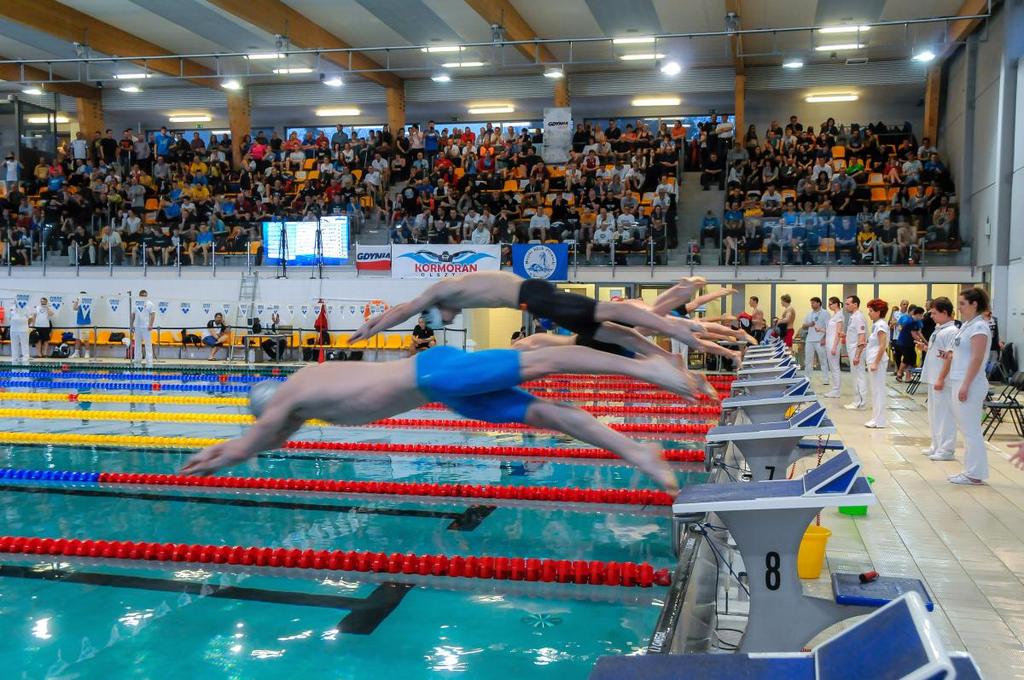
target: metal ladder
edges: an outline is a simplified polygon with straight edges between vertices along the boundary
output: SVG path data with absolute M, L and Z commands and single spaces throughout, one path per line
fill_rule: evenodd
M 255 310 L 255 302 L 258 283 L 258 273 L 242 273 L 241 278 L 238 299 L 235 308 L 234 319 L 232 325 L 232 333 L 238 332 L 239 328 L 248 327 L 247 320 Z M 232 340 L 227 361 L 233 361 L 237 345 Z M 243 303 L 247 305 L 247 313 L 243 315 L 242 308 Z M 243 358 L 249 349 L 243 347 Z

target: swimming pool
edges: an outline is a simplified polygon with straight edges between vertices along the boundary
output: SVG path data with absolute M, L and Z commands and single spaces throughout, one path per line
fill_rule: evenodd
M 8 633 L 0 639 L 0 656 L 11 677 L 275 677 L 294 673 L 336 678 L 458 676 L 470 678 L 537 677 L 585 678 L 599 655 L 636 653 L 646 648 L 667 590 L 663 587 L 637 588 L 208 564 L 124 561 L 84 557 L 0 554 L 0 607 Z M 3 479 L 0 503 L 6 535 L 439 555 L 488 555 L 650 563 L 655 569 L 672 568 L 668 512 L 658 508 L 517 503 L 477 498 L 408 498 L 371 495 L 83 483 Z M 224 474 L 272 479 L 371 480 L 447 484 L 600 488 L 651 488 L 645 477 L 614 461 L 526 458 L 510 454 L 451 456 L 333 451 L 270 452 Z M 239 414 L 240 405 L 91 402 L 86 392 L 73 402 L 19 401 L 8 393 L 0 406 L 34 411 L 79 409 L 85 419 L 0 417 L 0 431 L 176 437 L 228 437 L 243 431 L 241 424 L 89 420 L 90 412 L 136 410 L 141 414 Z M 0 445 L 0 467 L 63 471 L 173 473 L 189 452 L 175 449 Z M 578 443 L 547 433 L 415 428 L 338 428 L 307 425 L 293 438 L 303 440 L 515 447 L 580 447 Z M 679 463 L 681 481 L 703 481 L 703 468 Z M 666 422 L 657 416 L 601 417 L 611 422 Z M 411 418 L 453 417 L 424 409 L 407 415 Z M 694 440 L 668 445 L 693 449 Z

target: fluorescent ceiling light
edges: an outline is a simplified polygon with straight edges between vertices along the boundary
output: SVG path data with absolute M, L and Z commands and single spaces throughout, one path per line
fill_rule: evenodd
M 665 54 L 645 53 L 637 53 L 633 54 L 620 55 L 620 59 L 625 61 L 652 60 L 661 59 L 665 57 Z
M 786 60 L 783 64 L 782 63 L 783 68 L 792 69 L 798 69 L 804 67 L 804 62 L 798 59 Z
M 352 107 L 342 107 L 340 108 L 320 108 L 315 111 L 316 116 L 321 117 L 356 116 L 360 116 L 360 109 Z
M 305 74 L 310 73 L 314 70 L 308 67 L 288 67 L 282 68 L 273 69 L 273 73 L 281 75 L 294 74 Z
M 34 95 L 38 96 L 43 94 L 43 90 L 38 87 L 34 87 L 30 86 L 22 89 L 22 92 L 27 95 Z
M 222 81 L 221 85 L 224 89 L 233 90 L 238 90 L 242 89 L 242 84 L 238 80 L 232 79 Z
M 819 29 L 819 33 L 826 34 L 861 33 L 869 31 L 872 27 L 865 25 L 840 25 L 838 26 L 832 26 Z
M 446 83 L 451 81 L 451 77 L 445 73 L 439 73 L 431 77 L 432 81 L 440 83 Z
M 285 58 L 286 55 L 279 53 L 250 53 L 245 56 L 246 59 L 251 60 L 277 60 Z
M 660 69 L 663 74 L 671 76 L 678 75 L 681 71 L 682 68 L 678 61 L 668 61 L 662 65 L 661 69 Z
M 545 70 L 544 77 L 554 79 L 559 79 L 564 77 L 564 72 L 561 68 L 557 67 L 553 67 Z
M 114 78 L 120 80 L 127 80 L 146 79 L 151 77 L 150 73 L 140 72 L 128 72 L 122 73 L 114 74 Z
M 428 53 L 446 53 L 459 52 L 463 49 L 461 46 L 451 45 L 445 46 L 434 46 L 423 48 L 421 48 L 421 52 Z
M 921 62 L 929 62 L 935 59 L 936 56 L 935 53 L 930 50 L 924 50 L 919 52 L 913 56 L 913 60 Z
M 650 97 L 646 98 L 641 98 L 633 99 L 631 104 L 636 107 L 659 106 L 676 106 L 681 103 L 681 99 L 677 97 Z
M 133 85 L 130 85 L 119 88 L 122 92 L 131 93 L 137 93 L 143 91 L 137 86 Z
M 444 68 L 463 68 L 480 67 L 485 65 L 485 62 L 477 61 L 468 61 L 464 62 L 451 62 L 443 63 L 442 66 Z
M 471 114 L 478 115 L 492 114 L 509 113 L 514 112 L 515 108 L 511 105 L 499 105 L 495 106 L 470 107 L 467 111 Z
M 169 122 L 179 123 L 202 122 L 208 122 L 212 120 L 211 115 L 197 114 L 181 114 L 177 115 L 173 115 L 169 116 Z
M 652 36 L 638 36 L 634 37 L 622 37 L 613 39 L 612 43 L 618 45 L 627 44 L 646 44 L 655 42 L 655 38 Z
M 342 78 L 336 76 L 331 78 L 322 81 L 324 85 L 332 87 L 340 87 L 344 84 Z
M 860 97 L 856 94 L 850 93 L 836 93 L 838 94 L 814 95 L 805 97 L 805 101 L 808 103 L 819 103 L 842 102 L 856 101 Z
M 815 47 L 815 51 L 837 51 L 861 49 L 865 47 L 865 45 L 860 43 L 845 43 L 841 44 L 836 44 L 820 45 Z
M 65 124 L 71 122 L 67 116 L 57 114 L 55 120 L 52 115 L 44 115 L 26 116 L 26 122 L 30 124 L 46 124 L 52 122 L 59 124 Z

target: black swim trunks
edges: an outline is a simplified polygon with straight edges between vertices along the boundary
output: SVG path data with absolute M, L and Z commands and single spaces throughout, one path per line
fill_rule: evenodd
M 559 290 L 552 284 L 544 280 L 536 279 L 527 279 L 521 285 L 518 301 L 520 308 L 538 317 L 549 319 L 558 325 L 586 339 L 591 339 L 601 324 L 595 320 L 597 301 L 588 297 Z
M 576 344 L 579 346 L 587 347 L 619 356 L 630 358 L 634 358 L 636 353 L 617 344 L 604 342 L 596 339 L 592 336 L 576 335 Z

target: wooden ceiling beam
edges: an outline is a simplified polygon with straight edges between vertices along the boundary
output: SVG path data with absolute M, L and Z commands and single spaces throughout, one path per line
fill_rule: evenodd
M 506 39 L 514 41 L 527 41 L 539 39 L 538 35 L 508 0 L 465 0 L 466 4 L 471 8 L 483 19 L 491 25 L 501 25 L 504 29 Z M 531 61 L 540 61 L 546 63 L 558 62 L 557 58 L 545 44 L 532 45 L 520 44 L 515 47 Z

